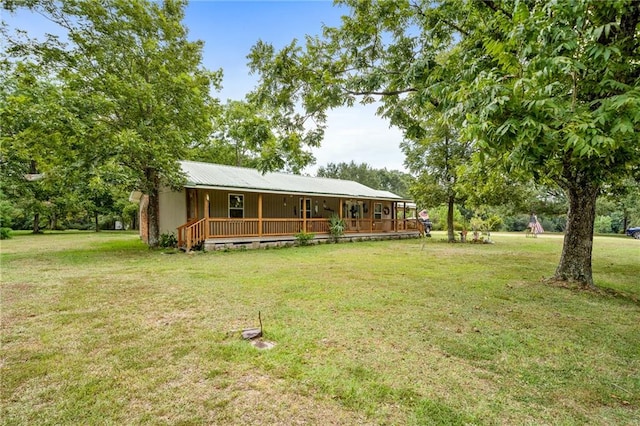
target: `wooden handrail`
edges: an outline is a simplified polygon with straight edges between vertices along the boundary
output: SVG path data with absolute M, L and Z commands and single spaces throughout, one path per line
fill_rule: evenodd
M 186 251 L 190 251 L 192 247 L 205 241 L 206 239 L 206 231 L 205 227 L 206 223 L 206 218 L 201 219 L 196 219 L 178 227 L 178 247 L 185 247 Z
M 182 225 L 177 228 L 178 238 L 178 246 L 181 247 L 185 242 L 184 234 L 186 228 L 196 223 L 202 219 L 195 218 Z

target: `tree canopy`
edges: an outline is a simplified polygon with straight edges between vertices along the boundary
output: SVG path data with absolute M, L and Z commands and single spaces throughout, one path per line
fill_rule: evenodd
M 201 67 L 203 42 L 189 41 L 183 23 L 185 0 L 166 0 L 162 2 L 117 0 L 108 2 L 43 0 L 25 3 L 30 8 L 58 25 L 64 37 L 50 36 L 44 41 L 26 40 L 8 36 L 7 52 L 16 64 L 33 63 L 48 70 L 48 77 L 64 94 L 62 103 L 54 108 L 54 102 L 39 102 L 45 119 L 38 123 L 35 116 L 10 136 L 14 140 L 23 140 L 53 154 L 42 160 L 43 164 L 63 156 L 63 151 L 52 145 L 52 138 L 38 139 L 32 130 L 39 126 L 51 133 L 51 129 L 60 128 L 65 132 L 63 145 L 73 156 L 78 168 L 89 170 L 111 161 L 126 171 L 128 183 L 149 195 L 149 245 L 156 245 L 159 237 L 157 195 L 161 185 L 175 186 L 183 180 L 177 161 L 188 157 L 188 150 L 196 143 L 209 137 L 212 128 L 211 116 L 218 102 L 210 96 L 210 89 L 219 87 L 222 72 L 210 72 Z M 10 9 L 17 6 L 12 1 L 3 5 Z M 62 114 L 49 114 L 60 109 Z
M 550 181 L 564 190 L 569 201 L 568 220 L 563 250 L 554 278 L 593 286 L 591 263 L 595 200 L 603 187 L 636 173 L 640 165 L 640 146 L 637 135 L 640 128 L 640 67 L 639 38 L 640 3 L 632 1 L 538 1 L 488 0 L 471 2 L 462 0 L 439 2 L 423 0 L 401 1 L 345 0 L 337 2 L 351 9 L 338 28 L 325 28 L 321 37 L 308 37 L 303 48 L 293 43 L 277 54 L 265 43 L 256 44 L 250 56 L 252 68 L 262 76 L 261 96 L 299 100 L 305 114 L 322 120 L 326 109 L 341 105 L 381 100 L 379 112 L 411 138 L 420 138 L 425 128 L 420 124 L 437 112 L 459 131 L 461 140 L 472 143 L 480 161 L 490 159 L 504 163 L 507 170 L 525 171 L 537 180 Z

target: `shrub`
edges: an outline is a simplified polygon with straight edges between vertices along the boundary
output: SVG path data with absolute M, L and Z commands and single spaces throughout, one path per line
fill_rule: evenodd
M 192 244 L 191 251 L 205 251 L 205 241 L 199 241 L 199 242 L 193 245 Z M 177 246 L 177 241 L 176 239 L 174 248 L 175 247 Z
M 432 222 L 432 230 L 443 231 L 447 231 L 447 218 L 448 208 L 446 205 L 442 205 L 435 208 L 430 209 L 429 212 L 430 218 Z M 454 211 L 454 230 L 459 231 L 466 227 L 464 218 L 459 208 L 455 206 Z
M 160 235 L 159 242 L 159 247 L 166 248 L 173 248 L 177 247 L 178 242 L 176 237 L 175 234 L 171 233 L 164 233 Z
M 612 212 L 609 216 L 611 219 L 611 231 L 616 234 L 620 233 L 624 233 L 624 214 L 621 212 Z
M 329 230 L 333 241 L 337 243 L 340 236 L 344 235 L 346 229 L 346 225 L 345 221 L 335 214 L 330 217 L 329 224 Z
M 612 221 L 611 217 L 607 216 L 597 216 L 595 220 L 594 227 L 594 231 L 597 233 L 611 233 L 612 231 Z
M 311 242 L 315 237 L 315 233 L 310 233 L 303 231 L 298 232 L 300 233 L 295 234 L 295 237 L 298 245 L 303 246 L 307 246 L 311 244 Z
M 485 219 L 485 230 L 489 232 L 499 230 L 503 224 L 503 219 L 499 216 L 494 214 Z
M 504 230 L 514 232 L 519 232 L 523 231 L 528 228 L 529 219 L 529 215 L 521 214 L 522 215 L 510 216 L 505 218 L 504 223 Z
M 0 229 L 0 240 L 9 239 L 11 238 L 11 228 L 3 227 L 1 228 Z
M 82 222 L 84 223 L 76 222 L 71 222 L 66 224 L 66 228 L 68 229 L 79 230 L 94 230 L 95 225 L 90 222 Z

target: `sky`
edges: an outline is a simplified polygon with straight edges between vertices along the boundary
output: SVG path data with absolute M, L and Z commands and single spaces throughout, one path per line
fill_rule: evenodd
M 191 0 L 186 9 L 184 24 L 188 29 L 190 40 L 204 40 L 203 66 L 211 70 L 223 69 L 222 91 L 213 94 L 225 103 L 228 99 L 240 100 L 258 84 L 257 77 L 249 75 L 247 56 L 252 46 L 259 40 L 273 44 L 277 50 L 295 39 L 303 42 L 305 34 L 319 35 L 323 24 L 330 26 L 339 26 L 341 14 L 347 13 L 347 9 L 335 7 L 329 0 L 292 0 L 284 1 L 262 0 Z M 333 163 L 347 162 L 366 163 L 375 169 L 404 170 L 404 155 L 398 147 L 403 137 L 398 129 L 390 127 L 387 121 L 375 115 L 376 104 L 364 106 L 358 105 L 351 108 L 342 108 L 329 111 L 325 137 L 320 148 L 313 148 L 316 164 L 305 169 L 302 173 L 315 175 L 318 167 Z M 12 26 L 39 33 L 48 30 L 48 23 L 26 13 L 11 15 L 5 13 L 2 18 Z

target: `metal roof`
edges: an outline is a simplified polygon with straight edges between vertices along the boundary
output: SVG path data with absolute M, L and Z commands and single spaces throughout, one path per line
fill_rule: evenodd
M 320 195 L 398 201 L 410 201 L 388 191 L 373 189 L 354 181 L 326 178 L 313 177 L 273 172 L 263 174 L 257 170 L 202 162 L 180 161 L 181 167 L 186 176 L 187 180 L 185 187 L 231 190 L 242 190 L 248 192 L 260 192 Z

